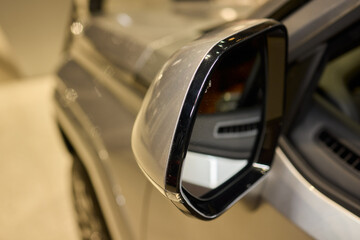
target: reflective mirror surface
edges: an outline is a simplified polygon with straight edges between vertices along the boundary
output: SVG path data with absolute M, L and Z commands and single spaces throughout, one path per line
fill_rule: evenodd
M 264 44 L 261 38 L 255 38 L 239 47 L 235 46 L 218 59 L 206 80 L 201 101 L 197 109 L 197 114 L 193 129 L 187 154 L 183 164 L 181 184 L 194 198 L 206 199 L 217 193 L 232 178 L 242 171 L 246 171 L 247 166 L 251 165 L 256 143 L 262 130 L 262 115 L 264 111 L 265 87 Z M 226 47 L 226 42 L 222 41 L 217 47 Z M 206 57 L 211 59 L 211 54 Z
M 147 92 L 135 122 L 132 137 L 132 148 L 138 164 L 146 176 L 163 195 L 170 200 L 183 212 L 205 220 L 217 218 L 246 194 L 269 172 L 282 125 L 285 68 L 287 56 L 287 36 L 285 27 L 276 21 L 265 19 L 232 22 L 221 28 L 212 30 L 188 45 L 183 47 L 166 62 Z

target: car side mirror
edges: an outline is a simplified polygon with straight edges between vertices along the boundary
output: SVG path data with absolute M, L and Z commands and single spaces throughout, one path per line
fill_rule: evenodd
M 136 120 L 132 135 L 132 148 L 139 166 L 147 177 L 160 192 L 174 203 L 179 209 L 196 217 L 207 220 L 214 219 L 231 206 L 264 177 L 270 169 L 282 122 L 284 98 L 284 82 L 287 53 L 287 35 L 285 27 L 278 22 L 266 19 L 235 22 L 206 34 L 197 40 L 182 48 L 168 60 L 148 90 Z

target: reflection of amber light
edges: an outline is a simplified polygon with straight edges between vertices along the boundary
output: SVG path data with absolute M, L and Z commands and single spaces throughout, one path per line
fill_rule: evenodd
M 226 101 L 225 97 L 234 94 L 241 94 L 243 92 L 246 81 L 248 78 L 253 67 L 255 60 L 256 59 L 252 58 L 246 62 L 240 63 L 236 63 L 230 59 L 226 59 L 217 66 L 215 68 L 209 77 L 211 81 L 211 86 L 207 86 L 207 90 L 202 99 L 199 108 L 199 113 L 204 114 L 212 114 L 219 111 L 217 108 L 218 103 L 222 100 Z

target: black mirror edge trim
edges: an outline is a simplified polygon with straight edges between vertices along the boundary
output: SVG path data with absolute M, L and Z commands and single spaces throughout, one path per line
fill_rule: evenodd
M 209 73 L 222 54 L 231 48 L 226 48 L 213 62 L 207 63 L 202 62 L 193 79 L 199 78 L 206 79 L 205 81 L 193 81 L 186 97 L 187 101 L 185 101 L 177 126 L 169 160 L 169 163 L 166 175 L 165 189 L 172 192 L 181 193 L 182 200 L 181 203 L 174 202 L 175 205 L 186 205 L 184 206 L 177 206 L 182 212 L 190 213 L 198 218 L 205 220 L 211 220 L 221 215 L 225 210 L 233 205 L 243 194 L 235 197 L 232 196 L 227 205 L 215 211 L 213 210 L 208 211 L 209 215 L 205 215 L 194 209 L 194 207 L 186 201 L 190 199 L 185 199 L 182 192 L 180 180 L 182 162 L 185 157 L 190 138 L 191 132 L 194 122 L 196 111 L 194 111 L 193 106 L 197 109 L 199 102 L 197 99 L 201 99 L 202 89 L 207 79 Z M 268 21 L 250 28 L 228 37 L 228 38 L 237 37 L 243 40 L 231 46 L 232 48 L 245 40 L 247 40 L 254 38 L 271 30 L 280 29 L 287 37 L 287 29 L 280 23 L 273 20 Z M 269 130 L 273 129 L 271 136 L 267 137 L 264 141 L 271 142 L 273 146 L 266 151 L 261 143 L 256 150 L 256 154 L 260 157 L 254 159 L 264 159 L 267 165 L 270 167 L 275 150 L 276 141 L 269 141 L 269 137 L 273 139 L 279 136 L 282 123 L 282 117 L 275 120 L 276 124 L 274 125 L 268 121 L 266 124 L 266 131 L 262 131 L 265 139 L 265 132 L 269 133 Z M 286 50 L 288 45 L 287 38 L 285 36 L 285 44 Z M 209 52 L 218 50 L 215 45 Z M 257 171 L 253 168 L 249 168 L 247 172 Z M 287 61 L 287 51 L 285 51 L 285 64 Z M 255 179 L 254 183 L 264 175 L 265 173 Z M 266 101 L 266 110 L 271 101 Z M 283 112 L 285 106 L 281 106 Z M 285 67 L 283 71 L 287 71 Z M 243 193 L 247 193 L 245 189 Z M 251 177 L 252 173 L 248 175 Z M 208 208 L 213 206 L 207 206 Z

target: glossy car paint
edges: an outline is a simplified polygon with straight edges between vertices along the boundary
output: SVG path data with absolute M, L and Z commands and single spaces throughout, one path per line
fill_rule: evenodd
M 359 236 L 359 229 L 360 221 L 359 217 L 353 214 L 331 200 L 320 192 L 305 179 L 294 167 L 281 149 L 280 147 L 276 151 L 275 161 L 272 170 L 269 174 L 266 185 L 263 192 L 263 197 L 277 209 L 279 209 L 285 216 L 304 229 L 304 231 L 312 233 L 314 238 L 319 239 L 357 239 Z M 278 186 L 282 186 L 280 189 Z
M 132 126 L 146 89 L 137 83 L 132 81 L 132 77 L 114 67 L 108 60 L 101 56 L 89 41 L 81 37 L 76 37 L 74 41 L 75 46 L 70 55 L 73 62 L 68 63 L 60 71 L 56 95 L 57 117 L 61 127 L 81 158 L 90 175 L 113 239 L 138 239 L 146 236 L 150 239 L 167 239 L 171 236 L 180 239 L 203 236 L 215 239 L 223 236 L 234 237 L 228 234 L 238 230 L 237 235 L 272 237 L 277 238 L 293 236 L 303 240 L 307 236 L 284 219 L 265 202 L 254 212 L 245 206 L 245 199 L 236 205 L 214 223 L 201 222 L 183 215 L 169 202 L 153 189 L 137 166 L 131 150 L 130 138 Z M 292 165 L 290 161 L 281 150 L 277 150 L 273 174 L 269 176 L 261 194 L 282 213 L 312 236 L 318 238 L 341 238 L 346 235 L 351 239 L 358 239 L 360 234 L 359 218 L 314 189 Z M 301 57 L 328 37 L 334 35 L 358 17 L 351 14 L 354 9 L 359 9 L 359 1 L 328 1 L 312 1 L 283 21 L 289 32 L 289 57 L 291 62 Z M 269 189 L 280 189 L 282 198 L 274 194 Z M 318 219 L 310 224 L 308 219 Z M 259 231 L 258 227 L 262 227 L 265 231 Z M 326 222 L 330 213 L 331 218 Z M 283 201 L 292 197 L 290 201 Z
M 214 218 L 223 212 L 228 206 L 213 205 L 208 203 L 212 210 L 207 213 L 201 212 L 195 207 L 196 201 L 187 199 L 180 186 L 180 180 L 182 162 L 188 146 L 182 145 L 187 143 L 188 124 L 191 125 L 196 113 L 195 109 L 205 86 L 208 73 L 221 54 L 238 45 L 262 33 L 268 32 L 268 56 L 269 68 L 266 85 L 268 90 L 266 96 L 268 100 L 265 105 L 265 126 L 267 130 L 264 138 L 264 142 L 276 142 L 268 137 L 275 138 L 279 133 L 279 126 L 283 108 L 282 96 L 284 83 L 283 82 L 285 72 L 284 65 L 285 61 L 286 35 L 285 31 L 278 22 L 267 20 L 251 20 L 232 23 L 215 33 L 209 34 L 180 49 L 176 54 L 171 57 L 160 72 L 148 91 L 136 120 L 132 138 L 132 147 L 138 163 L 144 173 L 164 195 L 173 201 L 187 206 L 188 211 L 192 211 L 200 217 L 205 218 Z M 238 183 L 246 188 L 236 188 L 241 197 L 247 190 L 269 170 L 272 157 L 271 153 L 260 144 L 256 152 L 261 156 L 250 168 L 247 174 Z M 239 197 L 235 194 L 232 200 L 228 199 L 230 205 Z M 273 43 L 271 39 L 278 39 Z M 272 65 L 275 61 L 279 65 Z M 273 72 L 278 73 L 275 77 Z M 220 200 L 225 202 L 224 197 Z M 209 208 L 203 206 L 204 210 Z
M 163 194 L 170 197 L 175 201 L 180 201 L 180 198 L 169 196 L 172 193 L 166 193 L 165 181 L 168 161 L 177 124 L 184 102 L 195 73 L 205 58 L 211 48 L 220 41 L 238 32 L 252 27 L 267 20 L 256 20 L 248 22 L 241 22 L 220 32 L 215 36 L 209 36 L 196 41 L 182 49 L 181 51 L 172 56 L 156 77 L 153 84 L 149 89 L 138 115 L 136 123 L 137 127 L 133 137 L 133 148 L 140 165 L 148 176 L 161 190 Z M 142 159 L 149 159 L 149 161 L 141 162 Z

